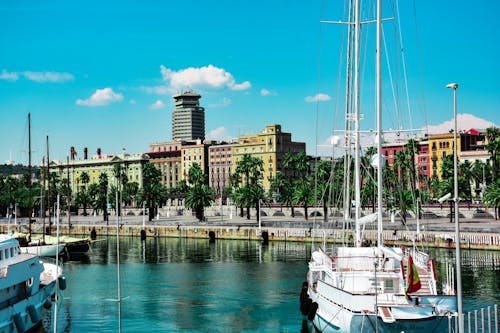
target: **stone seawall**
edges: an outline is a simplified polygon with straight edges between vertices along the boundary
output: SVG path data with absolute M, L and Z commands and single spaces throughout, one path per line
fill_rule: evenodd
M 188 225 L 184 224 L 172 225 L 149 225 L 144 228 L 140 225 L 132 225 L 122 224 L 120 228 L 120 236 L 141 237 L 141 230 L 145 231 L 146 237 L 165 237 L 210 239 L 211 231 L 215 239 L 248 240 L 261 241 L 265 239 L 272 241 L 306 242 L 349 243 L 353 241 L 353 232 L 330 228 L 313 228 L 270 226 L 266 226 L 260 229 L 255 226 L 228 225 L 224 226 L 212 225 Z M 383 233 L 384 242 L 388 245 L 408 246 L 412 244 L 414 239 L 426 246 L 442 248 L 455 248 L 455 232 L 445 230 L 429 231 L 420 234 L 416 240 L 415 231 L 407 230 L 400 230 L 396 232 L 389 230 Z M 477 249 L 500 250 L 500 234 L 496 232 L 472 232 L 461 232 L 461 243 L 463 248 Z M 59 229 L 61 234 L 79 237 L 89 237 L 93 228 L 96 232 L 98 240 L 108 236 L 116 236 L 117 231 L 116 224 L 110 223 L 109 225 L 97 224 L 82 224 L 74 225 L 70 228 L 66 225 L 61 225 Z M 17 230 L 21 232 L 28 232 L 27 225 L 22 225 L 17 227 L 6 225 L 0 225 L 0 232 L 7 233 L 11 230 Z M 376 231 L 369 230 L 364 233 L 366 241 L 371 244 L 376 243 Z M 43 233 L 39 225 L 33 225 L 33 233 Z M 56 233 L 56 227 L 52 227 L 52 236 Z

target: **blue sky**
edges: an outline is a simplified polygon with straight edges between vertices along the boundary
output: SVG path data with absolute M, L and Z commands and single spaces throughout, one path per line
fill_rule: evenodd
M 107 154 L 119 153 L 124 148 L 131 153 L 147 152 L 150 143 L 171 140 L 172 94 L 190 88 L 202 94 L 201 104 L 206 108 L 206 129 L 208 138 L 225 139 L 259 131 L 268 124 L 278 123 L 298 141 L 305 141 L 311 154 L 315 154 L 315 145 L 327 141 L 336 118 L 332 115 L 344 93 L 336 87 L 342 28 L 337 25 L 319 25 L 320 18 L 340 21 L 343 17 L 343 3 L 339 1 L 287 1 L 283 0 L 229 1 L 8 1 L 0 2 L 0 111 L 3 124 L 0 134 L 0 163 L 11 158 L 16 162 L 27 163 L 27 113 L 31 112 L 33 163 L 39 163 L 45 154 L 45 137 L 49 135 L 51 159 L 65 159 L 73 145 L 81 158 L 84 146 L 93 154 L 99 146 Z M 500 4 L 492 0 L 473 4 L 468 1 L 443 1 L 422 0 L 399 2 L 410 93 L 418 97 L 412 104 L 412 126 L 439 125 L 451 119 L 453 114 L 452 93 L 443 87 L 450 82 L 460 82 L 458 113 L 471 115 L 495 124 L 500 125 L 500 86 L 497 82 L 500 72 L 500 30 L 495 22 Z M 364 127 L 373 128 L 373 117 L 365 111 Z M 388 41 L 394 33 L 388 22 L 384 27 Z M 373 85 L 364 82 L 367 91 Z

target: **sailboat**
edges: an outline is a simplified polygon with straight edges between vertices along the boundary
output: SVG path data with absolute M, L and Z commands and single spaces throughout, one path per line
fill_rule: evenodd
M 32 187 L 31 180 L 32 176 L 31 171 L 32 164 L 31 163 L 31 114 L 28 112 L 28 192 L 28 233 L 22 233 L 18 231 L 9 233 L 8 235 L 2 235 L 2 239 L 9 238 L 15 238 L 18 242 L 20 247 L 21 253 L 26 253 L 44 257 L 54 257 L 59 253 L 63 251 L 65 247 L 65 243 L 55 242 L 50 245 L 39 239 L 32 239 L 32 224 L 33 220 L 31 215 L 32 211 Z
M 353 147 L 355 197 L 353 202 L 354 216 L 351 220 L 349 195 L 344 195 L 345 207 L 344 220 L 355 225 L 355 240 L 351 246 L 344 245 L 327 250 L 325 244 L 313 252 L 308 268 L 307 281 L 303 284 L 300 298 L 302 314 L 307 317 L 305 324 L 310 331 L 326 332 L 447 332 L 450 324 L 450 318 L 457 316 L 457 299 L 453 285 L 448 281 L 443 282 L 443 289 L 439 287 L 435 269 L 435 263 L 429 255 L 414 246 L 410 248 L 384 247 L 382 232 L 383 223 L 382 168 L 384 161 L 381 153 L 382 141 L 381 72 L 381 1 L 377 0 L 376 85 L 376 116 L 377 120 L 376 141 L 377 153 L 372 164 L 377 170 L 377 212 L 362 217 L 360 203 L 360 111 L 359 56 L 360 52 L 361 8 L 360 0 L 355 0 L 349 25 L 354 45 L 353 68 L 348 74 L 351 78 L 353 110 L 346 110 L 346 138 L 352 138 L 355 142 L 347 144 Z M 363 241 L 362 232 L 366 225 L 377 221 L 377 243 L 374 247 Z

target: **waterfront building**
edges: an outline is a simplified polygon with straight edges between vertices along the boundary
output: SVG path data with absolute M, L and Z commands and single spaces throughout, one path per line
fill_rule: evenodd
M 440 180 L 442 179 L 441 172 L 443 162 L 447 156 L 453 154 L 454 146 L 454 133 L 446 133 L 442 134 L 432 134 L 428 136 L 429 145 L 431 162 L 431 176 Z M 457 150 L 458 158 L 460 155 L 460 149 L 461 135 L 457 135 Z
M 175 100 L 175 108 L 172 113 L 172 137 L 174 141 L 183 140 L 199 140 L 204 141 L 205 137 L 205 110 L 199 104 L 200 95 L 192 91 L 187 91 L 173 96 Z
M 213 145 L 208 148 L 209 154 L 209 186 L 214 189 L 217 194 L 220 195 L 224 189 L 231 186 L 230 179 L 232 167 L 232 144 L 220 144 L 218 145 Z
M 461 161 L 469 160 L 471 162 L 478 158 L 484 161 L 488 159 L 487 155 L 485 137 L 485 131 L 480 131 L 473 129 L 469 129 L 468 131 L 460 132 L 457 136 L 457 151 L 458 159 Z M 454 133 L 446 133 L 444 134 L 428 135 L 429 147 L 431 153 L 432 169 L 431 176 L 441 179 L 441 169 L 443 161 L 447 155 L 453 155 L 453 149 Z M 462 157 L 464 153 L 466 158 Z
M 184 141 L 175 141 L 171 142 L 152 143 L 149 147 L 149 152 L 146 154 L 150 157 L 149 161 L 161 172 L 161 184 L 168 188 L 173 188 L 177 186 L 182 178 L 181 168 L 181 149 L 182 145 L 187 143 Z
M 195 163 L 197 163 L 204 174 L 208 176 L 208 148 L 210 145 L 209 143 L 205 143 L 200 140 L 193 142 L 187 142 L 181 146 L 181 171 L 182 179 L 188 181 L 188 175 L 190 167 Z
M 120 165 L 125 172 L 129 182 L 136 182 L 140 189 L 143 185 L 143 168 L 150 158 L 147 154 L 129 154 L 124 151 L 122 153 L 114 155 L 102 154 L 100 148 L 97 149 L 97 154 L 91 158 L 87 158 L 87 147 L 84 150 L 84 158 L 79 160 L 71 159 L 64 161 L 54 160 L 49 163 L 50 173 L 55 173 L 62 180 L 69 179 L 70 188 L 72 193 L 77 193 L 79 189 L 82 185 L 80 177 L 83 172 L 87 173 L 89 177 L 89 182 L 86 186 L 99 183 L 99 176 L 104 173 L 107 174 L 109 188 L 116 183 L 114 169 L 115 165 Z M 74 153 L 71 157 L 74 158 Z
M 417 168 L 418 172 L 417 188 L 421 188 L 421 187 L 426 185 L 430 177 L 429 149 L 429 144 L 427 140 L 421 139 L 415 139 L 415 143 L 417 144 L 417 152 L 414 158 L 415 167 Z M 392 168 L 394 168 L 395 159 L 397 154 L 407 148 L 408 141 L 400 141 L 392 143 L 384 143 L 382 149 L 382 153 L 385 159 L 387 164 Z
M 254 134 L 243 135 L 238 137 L 237 143 L 233 144 L 232 153 L 232 172 L 235 172 L 238 163 L 242 158 L 246 154 L 259 158 L 263 161 L 264 170 L 263 171 L 263 184 L 264 189 L 269 190 L 272 179 L 276 176 L 277 172 L 281 172 L 286 173 L 283 167 L 283 161 L 286 153 L 306 153 L 306 144 L 303 142 L 294 142 L 291 138 L 291 133 L 282 132 L 280 124 L 273 124 L 265 127 L 262 132 Z
M 423 139 L 418 142 L 419 146 L 419 152 L 417 158 L 417 163 L 420 177 L 419 178 L 419 188 L 427 184 L 431 177 L 430 157 L 429 154 L 429 142 L 427 139 Z

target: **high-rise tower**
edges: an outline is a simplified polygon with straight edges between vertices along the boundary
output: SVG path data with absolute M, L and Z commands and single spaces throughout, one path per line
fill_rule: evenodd
M 204 108 L 199 106 L 200 95 L 192 91 L 187 91 L 173 96 L 175 100 L 175 108 L 172 114 L 172 137 L 174 141 L 181 140 L 195 140 L 199 139 L 203 141 L 205 138 L 205 112 Z

